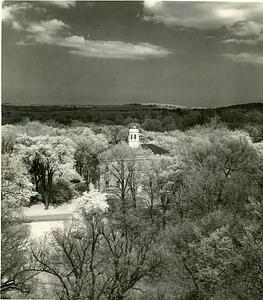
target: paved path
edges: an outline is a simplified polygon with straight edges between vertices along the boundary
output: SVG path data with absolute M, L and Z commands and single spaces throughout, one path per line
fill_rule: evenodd
M 47 210 L 44 210 L 44 204 L 39 204 L 29 207 L 25 207 L 23 210 L 26 220 L 25 225 L 29 226 L 31 233 L 31 237 L 35 238 L 43 237 L 45 233 L 51 230 L 51 228 L 58 227 L 63 228 L 65 221 L 70 221 L 77 206 L 77 201 L 73 201 L 70 203 L 66 203 L 58 207 L 49 206 L 51 207 Z
M 59 221 L 70 220 L 72 217 L 72 213 L 64 213 L 62 214 L 53 214 L 49 215 L 29 216 L 26 217 L 28 223 L 29 222 L 42 222 L 55 221 Z
M 50 206 L 48 210 L 45 210 L 43 204 L 37 204 L 30 207 L 25 207 L 23 208 L 23 212 L 28 222 L 32 223 L 33 222 L 48 222 L 69 220 L 73 217 L 73 213 L 77 208 L 77 201 L 78 200 L 74 199 L 69 203 L 64 203 L 63 205 L 56 207 Z

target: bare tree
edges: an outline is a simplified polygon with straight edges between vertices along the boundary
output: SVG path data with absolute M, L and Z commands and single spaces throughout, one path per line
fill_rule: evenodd
M 161 248 L 158 245 L 158 230 L 146 221 L 133 215 L 123 217 L 122 213 L 112 216 L 106 212 L 108 206 L 104 196 L 92 187 L 90 192 L 84 194 L 80 200 L 80 208 L 75 221 L 63 229 L 57 229 L 52 231 L 50 240 L 45 248 L 41 245 L 31 251 L 38 265 L 39 270 L 47 273 L 54 277 L 57 285 L 55 296 L 61 300 L 78 299 L 88 299 L 92 300 L 103 299 L 113 300 L 124 299 L 131 289 L 136 289 L 138 283 L 144 278 L 150 277 L 154 278 L 159 275 L 164 264 Z

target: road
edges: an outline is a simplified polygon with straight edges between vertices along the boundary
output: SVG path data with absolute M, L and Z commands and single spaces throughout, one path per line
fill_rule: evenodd
M 32 216 L 27 216 L 26 218 L 29 223 L 34 222 L 42 222 L 57 221 L 61 221 L 70 220 L 72 217 L 72 213 L 65 213 L 61 214 L 56 214 L 44 215 L 36 216 L 38 215 Z

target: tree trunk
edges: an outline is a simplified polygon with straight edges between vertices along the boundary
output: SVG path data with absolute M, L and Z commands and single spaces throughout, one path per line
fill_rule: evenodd
M 163 230 L 167 229 L 166 228 L 167 220 L 167 215 L 168 205 L 167 201 L 168 201 L 165 196 L 161 196 L 162 213 L 162 220 Z
M 50 201 L 49 200 L 49 194 L 46 190 L 44 193 L 44 200 L 45 210 L 48 210 Z
M 44 193 L 45 203 L 45 209 L 47 210 L 49 206 L 50 202 L 50 193 L 53 181 L 53 173 L 52 169 L 50 170 L 48 170 L 47 183 L 45 183 L 45 189 Z
M 90 300 L 94 300 L 95 298 L 95 290 L 96 278 L 94 269 L 94 265 L 95 249 L 97 239 L 95 231 L 95 228 L 94 221 L 95 223 L 94 216 L 93 215 L 91 224 L 92 226 L 92 237 L 91 252 L 90 257 L 91 255 L 90 262 L 90 270 L 92 279 L 91 280 L 90 296 Z

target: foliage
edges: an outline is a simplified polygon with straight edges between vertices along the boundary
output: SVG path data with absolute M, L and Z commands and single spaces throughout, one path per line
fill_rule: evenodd
M 83 137 L 81 136 L 78 140 L 75 152 L 74 151 L 75 166 L 76 170 L 85 180 L 87 184 L 96 184 L 99 179 L 99 162 L 98 155 L 107 147 L 107 143 L 105 139 L 104 139 L 98 135 L 91 134 L 87 137 Z
M 17 135 L 15 126 L 10 125 L 6 125 L 1 127 L 1 152 L 2 154 L 7 153 L 11 154 L 13 152 L 15 143 L 16 141 L 16 135 Z
M 68 181 L 79 177 L 73 169 L 74 164 L 74 160 L 73 156 L 74 152 L 74 143 L 72 140 L 61 137 L 56 137 L 42 136 L 32 137 L 25 135 L 20 135 L 17 139 L 17 145 L 16 150 L 18 154 L 22 156 L 26 164 L 31 175 L 36 188 L 36 191 L 40 193 L 46 209 L 47 209 L 51 201 L 51 191 L 53 183 L 60 179 Z
M 26 122 L 23 124 L 16 126 L 17 134 L 19 134 L 26 135 L 31 137 L 44 136 L 48 135 L 51 136 L 55 136 L 58 134 L 58 130 L 55 128 L 54 127 L 43 124 L 37 121 L 34 121 L 30 122 Z
M 142 169 L 142 182 L 144 194 L 144 202 L 146 202 L 149 213 L 150 218 L 153 222 L 154 216 L 154 211 L 156 208 L 160 212 L 161 222 L 164 230 L 172 208 L 178 200 L 178 196 L 180 193 L 181 186 L 183 178 L 183 171 L 184 167 L 179 157 L 160 156 L 158 157 L 151 156 L 147 161 L 143 162 L 141 169 Z
M 109 207 L 107 202 L 106 201 L 106 194 L 104 194 L 100 192 L 91 184 L 90 183 L 89 192 L 84 192 L 81 197 L 78 198 L 78 208 L 74 213 L 75 225 L 79 234 L 81 231 L 85 231 L 86 227 L 90 225 L 86 224 L 88 221 L 92 220 L 92 222 L 99 221 L 102 215 L 106 213 Z
M 106 188 L 110 198 L 115 199 L 114 209 L 118 210 L 119 208 L 125 214 L 130 207 L 136 208 L 137 206 L 142 204 L 140 195 L 142 171 L 143 163 L 149 154 L 150 152 L 139 149 L 134 149 L 123 143 L 120 143 L 103 153 L 100 158 L 101 162 L 101 189 Z M 103 186 L 103 178 L 108 185 L 107 187 Z
M 162 124 L 160 120 L 156 119 L 152 119 L 148 118 L 148 120 L 147 118 L 143 124 L 142 123 L 142 128 L 148 131 L 160 131 L 164 130 L 162 128 Z
M 68 202 L 74 198 L 77 194 L 77 193 L 75 190 L 75 189 L 71 183 L 67 181 L 62 179 L 58 179 L 51 187 L 50 194 L 50 202 L 54 205 L 58 205 Z
M 163 260 L 155 242 L 157 238 L 155 230 L 145 229 L 138 221 L 130 218 L 123 228 L 122 218 L 118 219 L 112 218 L 107 213 L 108 206 L 105 196 L 91 186 L 89 193 L 85 193 L 79 199 L 79 207 L 75 214 L 75 218 L 72 225 L 67 226 L 63 229 L 52 230 L 50 238 L 53 244 L 46 243 L 46 248 L 41 244 L 33 248 L 33 255 L 38 265 L 39 270 L 52 275 L 56 284 L 55 289 L 55 296 L 60 299 L 124 299 L 125 294 L 132 290 L 141 279 L 148 276 L 157 277 L 163 265 Z
M 168 246 L 171 252 L 172 264 L 176 266 L 177 272 L 174 279 L 179 283 L 183 277 L 191 289 L 185 288 L 183 299 L 191 299 L 191 295 L 195 294 L 194 298 L 210 299 L 257 299 L 261 291 L 261 279 L 258 279 L 259 270 L 262 266 L 262 258 L 258 251 L 257 245 L 261 246 L 262 237 L 257 229 L 260 225 L 258 221 L 256 227 L 251 226 L 251 218 L 247 204 L 250 199 L 258 199 L 256 212 L 260 213 L 260 206 L 262 202 L 262 190 L 258 179 L 262 171 L 259 167 L 260 156 L 247 136 L 240 132 L 230 132 L 224 129 L 200 128 L 194 131 L 189 131 L 186 141 L 187 145 L 182 151 L 186 166 L 179 202 L 174 203 L 173 220 L 168 230 Z M 249 247 L 252 254 L 252 256 L 247 256 Z M 250 238 L 251 234 L 253 230 L 253 243 Z M 250 240 L 250 245 L 244 241 Z M 248 281 L 248 285 L 242 284 Z M 255 259 L 252 263 L 253 254 Z M 255 222 L 255 211 L 253 219 Z
M 15 155 L 3 154 L 1 157 L 1 203 L 6 207 L 14 209 L 19 207 L 22 205 L 26 205 L 29 203 L 30 197 L 36 194 L 33 190 L 33 186 L 30 180 L 30 176 L 25 167 L 20 156 Z
M 24 223 L 23 217 L 18 213 L 6 207 L 2 206 L 1 213 L 1 294 L 2 298 L 15 296 L 15 298 L 19 297 L 23 297 L 22 294 L 27 294 L 31 292 L 34 286 L 34 276 L 37 274 L 30 263 L 28 252 L 28 247 L 29 231 Z
M 32 286 L 31 275 L 35 275 L 33 269 L 46 274 L 50 281 L 44 284 L 49 298 L 68 299 L 143 299 L 188 300 L 192 299 L 213 300 L 244 299 L 257 300 L 262 296 L 263 237 L 262 233 L 263 167 L 263 152 L 262 143 L 254 142 L 261 129 L 250 124 L 245 131 L 231 130 L 211 111 L 206 112 L 181 110 L 176 112 L 184 129 L 195 123 L 200 124 L 186 131 L 154 132 L 142 130 L 145 142 L 150 141 L 169 151 L 166 155 L 158 156 L 144 150 L 131 148 L 123 141 L 125 128 L 121 126 L 100 126 L 74 122 L 74 127 L 62 126 L 58 128 L 33 122 L 15 126 L 5 126 L 4 133 L 2 163 L 2 223 L 3 253 L 8 258 L 3 265 L 4 276 L 1 283 L 29 292 Z M 28 205 L 30 197 L 36 194 L 35 190 L 55 205 L 78 196 L 79 205 L 72 222 L 61 229 L 55 229 L 39 244 L 32 245 L 32 258 L 27 251 L 28 239 L 27 229 L 21 231 L 21 205 Z M 169 125 L 179 127 L 172 110 L 166 111 L 152 107 L 136 116 L 130 107 L 130 116 L 123 115 L 122 122 L 138 121 L 142 124 L 148 119 L 159 120 L 163 129 L 169 130 Z M 221 120 L 228 122 L 231 116 L 240 121 L 245 116 L 245 111 L 227 113 L 219 110 Z M 252 112 L 246 116 L 246 120 L 255 115 L 260 121 L 260 114 Z M 109 121 L 113 123 L 117 120 L 118 108 Z M 3 297 L 13 297 L 18 294 L 7 292 Z M 95 118 L 91 109 L 88 118 Z M 100 168 L 100 186 L 97 182 Z
M 68 125 L 82 127 L 88 124 L 107 124 L 114 127 L 121 125 L 126 126 L 133 122 L 144 124 L 146 130 L 169 131 L 177 129 L 186 130 L 197 125 L 204 125 L 208 123 L 215 117 L 219 119 L 228 126 L 231 130 L 238 129 L 244 129 L 251 133 L 251 136 L 255 142 L 261 142 L 263 135 L 263 126 L 262 128 L 263 111 L 261 103 L 250 103 L 226 107 L 210 108 L 181 108 L 169 106 L 147 105 L 130 105 L 116 106 L 112 105 L 98 106 L 69 106 L 65 107 L 57 106 L 22 106 L 2 105 L 2 116 L 3 124 L 13 124 L 28 120 L 22 124 L 32 121 L 39 121 L 44 122 L 51 127 L 68 126 Z
M 105 273 L 107 284 L 105 293 L 108 299 L 125 299 L 134 288 L 136 290 L 138 284 L 144 279 L 151 279 L 153 280 L 159 278 L 165 265 L 165 261 L 159 241 L 158 229 L 154 227 L 151 228 L 143 219 L 133 216 L 126 218 L 121 218 L 122 222 L 116 225 L 115 223 L 115 219 L 111 221 L 109 227 L 104 228 L 103 235 L 107 246 L 106 251 L 108 259 L 108 268 Z
M 16 296 L 21 297 L 21 293 L 27 294 L 32 290 L 33 284 L 32 282 L 33 278 L 36 274 L 32 267 L 28 258 L 28 244 L 29 232 L 25 225 L 23 216 L 21 213 L 21 207 L 28 204 L 31 196 L 35 194 L 33 191 L 33 185 L 31 184 L 29 175 L 20 158 L 17 156 L 7 154 L 3 154 L 1 158 L 2 160 L 2 177 L 1 200 L 1 294 L 3 298 L 7 297 Z
M 102 132 L 106 138 L 108 140 L 109 144 L 114 145 L 118 144 L 118 143 L 127 141 L 128 133 L 128 128 L 120 125 L 113 125 L 109 126 L 105 126 L 102 128 Z M 134 121 L 132 120 L 126 125 L 130 125 L 128 124 Z

